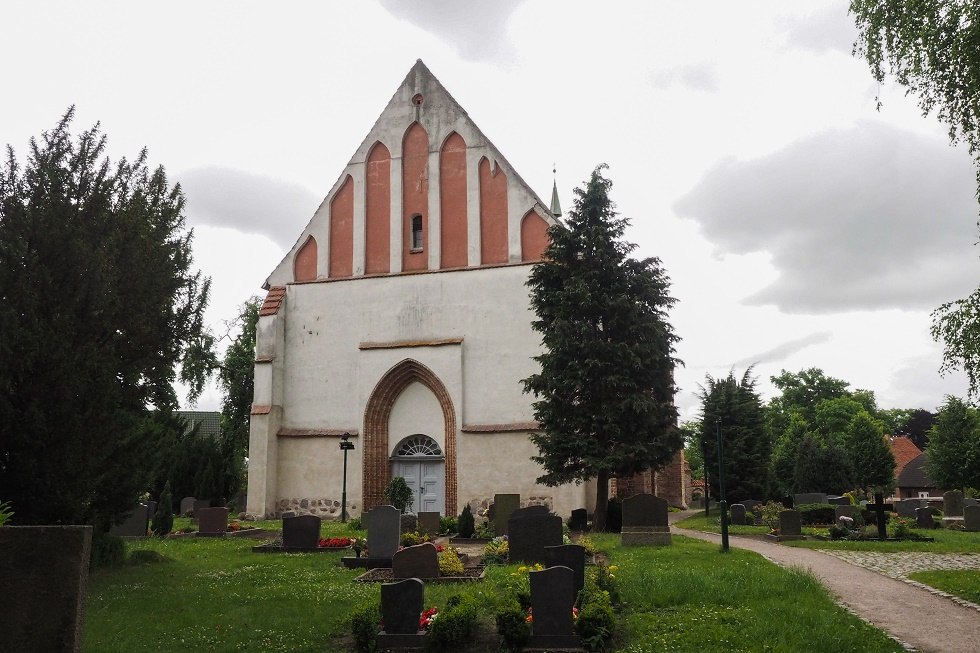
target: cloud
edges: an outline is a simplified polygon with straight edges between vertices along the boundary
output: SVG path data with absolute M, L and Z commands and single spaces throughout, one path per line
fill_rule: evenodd
M 845 3 L 829 3 L 822 6 L 811 14 L 804 16 L 795 15 L 783 17 L 777 21 L 777 25 L 785 30 L 784 35 L 788 46 L 821 53 L 830 52 L 838 52 L 850 56 L 854 43 L 858 36 L 858 31 L 854 19 L 850 14 Z
M 678 85 L 697 91 L 706 92 L 713 92 L 719 89 L 717 71 L 714 65 L 707 63 L 696 63 L 687 65 L 656 70 L 652 75 L 652 81 L 656 87 L 665 89 Z
M 381 6 L 395 17 L 409 22 L 450 44 L 463 58 L 471 60 L 492 60 L 510 50 L 511 46 L 507 32 L 507 23 L 514 10 L 526 0 L 496 0 L 492 2 L 462 2 L 458 0 L 381 0 Z
M 888 386 L 876 392 L 879 405 L 883 407 L 910 408 L 921 408 L 936 413 L 945 396 L 950 395 L 966 399 L 968 386 L 968 381 L 964 372 L 957 370 L 941 376 L 939 370 L 941 355 L 938 351 L 934 354 L 928 354 L 906 359 L 893 371 Z M 930 397 L 931 401 L 923 398 Z
M 810 334 L 801 338 L 788 341 L 767 350 L 735 362 L 731 367 L 738 368 L 752 366 L 758 364 L 775 363 L 784 360 L 810 346 L 827 342 L 832 339 L 832 333 L 827 330 Z
M 263 234 L 285 249 L 290 248 L 316 210 L 320 199 L 301 186 L 267 177 L 229 168 L 216 166 L 191 169 L 176 176 L 187 198 L 187 218 L 190 226 L 201 225 L 231 228 L 244 233 Z
M 772 304 L 789 313 L 820 313 L 869 309 L 931 309 L 944 301 L 971 293 L 980 275 L 977 253 L 972 244 L 976 239 L 975 176 L 966 150 L 951 148 L 939 139 L 917 135 L 877 123 L 861 123 L 852 128 L 825 132 L 798 142 L 765 157 L 749 161 L 727 160 L 718 163 L 674 207 L 679 216 L 696 220 L 719 253 L 768 252 L 780 277 L 742 302 L 755 305 Z

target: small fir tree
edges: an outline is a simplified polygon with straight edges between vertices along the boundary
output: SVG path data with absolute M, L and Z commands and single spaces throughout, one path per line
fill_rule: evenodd
M 165 485 L 164 489 L 159 498 L 155 514 L 154 513 L 151 527 L 154 534 L 160 536 L 164 536 L 172 531 L 174 519 L 172 505 L 172 495 L 169 480 Z
M 475 527 L 474 518 L 470 507 L 468 504 L 463 508 L 458 521 L 458 529 L 460 537 L 465 538 L 472 538 L 475 532 Z

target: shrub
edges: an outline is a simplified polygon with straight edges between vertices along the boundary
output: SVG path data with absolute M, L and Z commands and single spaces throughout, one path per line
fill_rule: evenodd
M 170 481 L 168 480 L 161 495 L 154 516 L 153 514 L 151 529 L 154 534 L 160 536 L 164 536 L 168 534 L 172 531 L 174 519 L 172 505 L 172 495 Z
M 598 546 L 591 537 L 587 535 L 583 535 L 578 539 L 578 544 L 585 548 L 585 553 L 590 556 L 596 555 L 599 551 Z
M 449 547 L 438 554 L 438 560 L 440 575 L 445 576 L 462 576 L 464 572 L 464 567 L 455 548 Z
M 5 525 L 12 517 L 15 514 L 11 508 L 9 502 L 3 501 L 0 504 L 0 526 Z
M 761 507 L 761 511 L 763 523 L 771 530 L 776 530 L 779 526 L 779 513 L 785 508 L 782 503 L 774 501 L 770 501 Z
M 608 500 L 607 506 L 606 527 L 606 532 L 621 532 L 622 528 L 622 506 L 621 501 L 615 497 Z
M 440 520 L 439 535 L 448 535 L 458 533 L 458 522 L 456 518 L 448 516 L 446 517 L 441 517 Z
M 500 564 L 505 564 L 509 556 L 509 544 L 506 536 L 499 536 L 494 538 L 486 544 L 482 558 L 483 565 Z
M 521 651 L 530 637 L 530 626 L 525 613 L 516 601 L 509 601 L 498 607 L 495 613 L 495 617 L 497 632 L 501 638 L 503 647 L 511 653 Z
M 362 521 L 361 517 L 353 517 L 348 522 L 348 529 L 354 531 L 363 530 L 362 525 Z
M 351 630 L 354 641 L 355 650 L 360 653 L 374 653 L 377 649 L 377 635 L 381 618 L 380 602 L 369 602 L 354 609 L 349 617 Z
M 615 625 L 615 619 L 609 593 L 602 590 L 587 590 L 584 593 L 583 601 L 575 625 L 576 631 L 581 638 L 583 647 L 590 651 L 599 651 L 604 650 L 606 641 L 612 636 Z
M 492 539 L 495 535 L 495 531 L 493 523 L 489 521 L 484 521 L 476 526 L 475 537 L 485 539 Z
M 101 531 L 97 531 L 93 536 L 91 545 L 90 568 L 93 569 L 107 567 L 113 567 L 121 565 L 126 560 L 126 550 L 124 541 L 120 537 Z
M 835 520 L 835 507 L 830 504 L 804 504 L 796 508 L 800 512 L 801 524 L 805 525 L 824 524 L 833 524 Z
M 472 538 L 475 531 L 474 520 L 470 506 L 466 504 L 458 520 L 459 534 L 461 538 Z
M 431 541 L 431 536 L 427 534 L 422 534 L 417 531 L 402 533 L 399 543 L 403 546 L 413 546 Z
M 404 478 L 400 476 L 397 476 L 392 478 L 388 485 L 384 491 L 384 496 L 390 503 L 393 506 L 403 513 L 411 509 L 413 502 L 413 493 Z
M 471 639 L 476 626 L 479 611 L 475 598 L 457 594 L 449 598 L 445 609 L 439 612 L 438 618 L 431 622 L 426 649 L 434 651 L 455 651 L 461 649 Z

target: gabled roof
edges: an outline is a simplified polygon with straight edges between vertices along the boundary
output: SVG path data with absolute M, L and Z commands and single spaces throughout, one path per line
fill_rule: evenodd
M 908 436 L 898 436 L 892 438 L 890 442 L 892 452 L 896 462 L 895 476 L 898 478 L 906 465 L 920 455 L 922 452 Z
M 197 434 L 200 437 L 217 438 L 220 434 L 220 419 L 221 413 L 212 411 L 176 411 L 178 415 L 185 420 L 187 427 L 186 432 L 190 434 L 196 427 L 200 427 Z

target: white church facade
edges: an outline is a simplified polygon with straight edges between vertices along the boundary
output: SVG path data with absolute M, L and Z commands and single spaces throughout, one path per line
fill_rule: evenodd
M 541 259 L 555 217 L 420 60 L 404 80 L 288 254 L 267 279 L 257 332 L 254 399 L 251 413 L 247 514 L 274 519 L 286 510 L 339 518 L 344 459 L 338 443 L 346 433 L 355 446 L 347 458 L 347 512 L 353 516 L 384 502 L 383 491 L 393 476 L 404 476 L 415 493 L 414 509 L 457 515 L 467 503 L 478 509 L 500 492 L 520 493 L 524 502 L 544 503 L 566 518 L 575 507 L 593 509 L 595 490 L 590 484 L 547 487 L 534 482 L 543 470 L 529 458 L 537 452 L 528 435 L 535 429 L 530 396 L 523 394 L 520 380 L 535 372 L 541 337 L 533 331 L 526 281 L 532 265 Z M 683 503 L 685 487 L 670 490 L 672 503 Z

